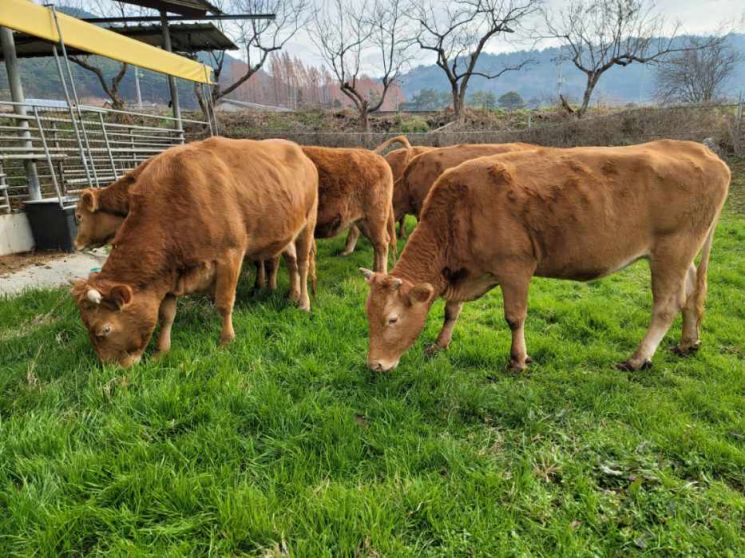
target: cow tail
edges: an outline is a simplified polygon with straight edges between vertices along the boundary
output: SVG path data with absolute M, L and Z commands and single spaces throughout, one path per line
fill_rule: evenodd
M 382 153 L 386 148 L 395 143 L 398 143 L 402 145 L 409 151 L 412 147 L 407 137 L 403 135 L 399 135 L 384 142 L 374 149 L 374 152 L 378 154 Z
M 694 299 L 698 321 L 697 327 L 700 327 L 704 312 L 704 308 L 707 291 L 707 273 L 711 250 L 713 242 L 714 233 L 717 225 L 718 217 L 712 224 L 701 251 L 701 257 L 696 274 L 696 290 Z
M 311 291 L 314 297 L 316 296 L 317 288 L 316 262 L 317 250 L 317 242 L 315 238 L 314 238 L 311 245 L 309 261 L 309 274 L 311 281 Z
M 397 241 L 395 227 L 395 213 L 391 204 L 389 210 L 387 222 L 387 226 L 389 241 L 389 247 L 392 253 L 394 262 L 398 259 L 398 254 Z

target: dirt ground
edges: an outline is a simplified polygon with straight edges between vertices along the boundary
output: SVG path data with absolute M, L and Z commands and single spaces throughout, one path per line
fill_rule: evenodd
M 33 252 L 28 252 L 3 256 L 0 256 L 0 277 L 4 276 L 27 267 L 34 266 L 42 267 L 46 265 L 51 261 L 70 255 L 63 252 Z

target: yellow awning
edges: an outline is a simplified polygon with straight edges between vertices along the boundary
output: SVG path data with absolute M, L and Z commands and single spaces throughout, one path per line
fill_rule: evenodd
M 80 20 L 57 11 L 57 17 L 65 45 L 154 71 L 201 83 L 212 83 L 210 67 L 178 55 Z M 59 42 L 59 36 L 51 10 L 27 0 L 0 0 L 0 25 L 53 42 Z

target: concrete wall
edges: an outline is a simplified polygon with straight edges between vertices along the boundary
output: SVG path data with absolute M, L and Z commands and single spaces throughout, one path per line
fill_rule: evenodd
M 34 247 L 34 243 L 29 223 L 25 213 L 0 214 L 0 256 L 16 253 L 31 251 Z

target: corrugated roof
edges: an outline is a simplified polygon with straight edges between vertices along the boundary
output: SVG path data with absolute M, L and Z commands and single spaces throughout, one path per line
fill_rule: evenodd
M 191 23 L 187 24 L 168 24 L 174 52 L 191 53 L 209 50 L 238 50 L 237 46 L 215 26 L 211 23 Z M 123 26 L 111 26 L 105 27 L 112 31 L 151 45 L 160 47 L 162 43 L 162 27 L 158 24 L 153 25 Z M 52 56 L 51 43 L 24 33 L 16 32 L 15 37 L 17 56 L 23 58 Z M 82 54 L 86 53 L 68 46 L 67 50 L 70 55 Z M 0 61 L 2 58 L 2 51 L 0 51 Z

